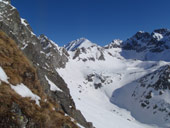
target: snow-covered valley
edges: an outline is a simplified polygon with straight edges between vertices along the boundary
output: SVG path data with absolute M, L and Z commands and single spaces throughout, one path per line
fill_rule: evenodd
M 72 96 L 76 104 L 77 108 L 81 110 L 87 120 L 93 122 L 96 128 L 105 128 L 103 127 L 112 128 L 120 128 L 124 127 L 131 128 L 146 128 L 157 127 L 155 126 L 151 126 L 140 123 L 136 121 L 134 117 L 132 117 L 129 111 L 120 108 L 110 102 L 111 97 L 113 92 L 117 89 L 155 70 L 159 67 L 165 64 L 164 62 L 157 62 L 151 61 L 145 62 L 138 60 L 132 60 L 120 59 L 113 57 L 108 56 L 105 61 L 95 60 L 97 61 L 87 61 L 87 62 L 76 60 L 70 59 L 66 65 L 66 69 L 56 69 L 59 73 L 64 79 L 68 85 Z M 90 77 L 92 78 L 87 78 Z
M 144 68 L 148 68 L 153 67 L 149 70 L 151 71 L 155 70 L 160 65 L 155 62 L 146 62 L 146 63 L 139 61 L 134 61 L 132 60 L 128 61 L 115 59 L 113 62 L 112 68 L 104 62 L 98 62 L 97 67 L 95 61 L 95 66 L 93 62 L 88 63 L 80 61 L 76 61 L 72 60 L 68 62 L 65 69 L 61 69 L 57 70 L 64 79 L 69 86 L 71 93 L 72 96 L 75 102 L 78 109 L 80 109 L 85 116 L 88 121 L 92 121 L 93 122 L 95 127 L 98 128 L 105 128 L 103 127 L 111 128 L 115 127 L 116 128 L 121 128 L 126 126 L 128 128 L 141 128 L 152 127 L 150 126 L 142 125 L 133 118 L 130 114 L 131 113 L 127 111 L 118 107 L 110 102 L 110 99 L 114 90 L 115 90 L 132 81 L 137 79 L 142 76 L 148 73 Z M 95 89 L 95 88 L 94 84 L 98 82 L 101 83 L 100 79 L 95 76 L 97 75 L 94 75 L 93 81 L 91 82 L 87 80 L 87 76 L 90 74 L 98 74 L 98 75 L 103 77 L 106 79 L 101 88 Z M 152 67 L 155 63 L 156 66 Z
M 68 52 L 70 56 L 65 68 L 56 69 L 68 85 L 69 89 L 78 109 L 80 109 L 83 114 L 87 120 L 92 122 L 96 128 L 105 128 L 103 127 L 112 128 L 124 128 L 122 127 L 131 128 L 146 128 L 169 127 L 169 121 L 163 121 L 165 125 L 161 124 L 158 120 L 155 121 L 152 114 L 147 111 L 143 110 L 144 109 L 140 106 L 137 108 L 130 106 L 131 102 L 131 97 L 132 93 L 136 86 L 131 85 L 131 84 L 150 73 L 152 73 L 157 70 L 161 67 L 165 65 L 169 65 L 169 63 L 164 61 L 147 61 L 143 61 L 144 57 L 139 60 L 135 56 L 139 57 L 140 56 L 145 54 L 145 51 L 140 53 L 137 52 L 134 54 L 134 51 L 126 50 L 122 51 L 122 48 L 119 47 L 121 41 L 113 42 L 114 47 L 109 46 L 105 46 L 105 48 L 92 44 L 86 42 L 82 45 L 86 48 L 81 47 L 82 41 L 79 45 L 76 41 L 76 49 L 69 49 Z M 130 56 L 134 55 L 133 59 L 127 59 L 128 53 L 124 57 L 122 53 L 126 53 L 124 52 L 129 52 Z M 153 56 L 150 60 L 154 60 L 157 56 Z M 121 88 L 129 88 L 122 91 L 121 93 Z M 129 104 L 130 109 L 125 105 L 121 104 Z M 164 56 L 163 60 L 167 60 L 167 56 Z M 104 56 L 101 61 L 100 56 Z M 133 101 L 133 104 L 138 104 Z M 159 120 L 159 115 L 156 115 L 158 118 Z M 147 116 L 146 111 L 149 113 Z M 73 48 L 73 42 L 71 42 Z M 131 90 L 128 92 L 125 90 Z M 134 112 L 133 109 L 137 109 Z M 140 115 L 140 118 L 136 117 Z M 115 96 L 115 92 L 117 93 Z M 148 116 L 150 114 L 150 118 Z M 161 54 L 162 53 L 156 53 Z

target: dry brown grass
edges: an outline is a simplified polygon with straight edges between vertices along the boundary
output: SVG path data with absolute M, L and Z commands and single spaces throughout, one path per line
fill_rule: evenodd
M 0 30 L 0 65 L 4 70 L 10 79 L 8 80 L 11 84 L 16 85 L 22 83 L 26 85 L 31 91 L 41 97 L 40 107 L 35 104 L 35 101 L 33 101 L 29 98 L 24 98 L 19 95 L 13 90 L 11 88 L 7 83 L 2 82 L 0 86 L 0 127 L 9 127 L 8 125 L 15 127 L 19 126 L 16 113 L 12 112 L 11 111 L 13 102 L 14 103 L 18 104 L 22 112 L 27 118 L 31 119 L 34 124 L 35 127 L 44 128 L 63 128 L 63 126 L 67 125 L 71 128 L 77 128 L 77 126 L 73 123 L 69 117 L 64 116 L 63 112 L 58 110 L 59 108 L 58 104 L 53 101 L 48 97 L 44 93 L 37 76 L 36 70 L 29 61 L 17 47 L 16 43 L 11 39 L 4 33 Z M 47 102 L 43 101 L 48 98 Z M 57 111 L 53 110 L 54 108 L 59 111 Z

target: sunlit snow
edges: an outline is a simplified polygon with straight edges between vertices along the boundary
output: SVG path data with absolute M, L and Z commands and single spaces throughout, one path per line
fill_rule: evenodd
M 17 85 L 16 86 L 12 85 L 11 86 L 12 89 L 16 91 L 15 92 L 22 96 L 23 97 L 29 97 L 32 99 L 30 100 L 35 100 L 36 104 L 40 106 L 39 100 L 42 99 L 40 97 L 35 94 L 27 87 L 23 84 L 22 83 Z

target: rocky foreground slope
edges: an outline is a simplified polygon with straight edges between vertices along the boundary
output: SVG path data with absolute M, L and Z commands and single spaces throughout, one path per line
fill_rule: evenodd
M 5 128 L 10 128 L 8 127 L 17 128 L 31 127 L 58 128 L 78 128 L 75 121 L 71 120 L 70 116 L 66 116 L 59 103 L 44 93 L 42 86 L 39 81 L 36 70 L 27 58 L 23 54 L 18 48 L 15 42 L 4 33 L 0 30 L 0 127 Z

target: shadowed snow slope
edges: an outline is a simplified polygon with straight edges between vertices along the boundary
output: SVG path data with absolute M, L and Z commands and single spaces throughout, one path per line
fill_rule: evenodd
M 135 81 L 134 81 L 115 91 L 112 96 L 111 101 L 119 106 L 127 109 L 131 112 L 134 117 L 142 122 L 152 124 L 156 124 L 160 127 L 165 128 L 169 128 L 170 126 L 170 74 L 170 66 L 168 65 L 164 65 L 166 66 L 163 66 L 157 70 Z

